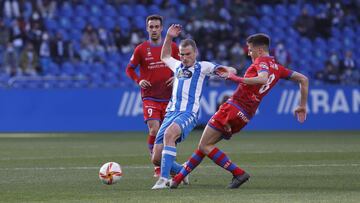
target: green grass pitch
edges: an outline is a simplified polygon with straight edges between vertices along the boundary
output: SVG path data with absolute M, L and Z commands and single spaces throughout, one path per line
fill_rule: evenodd
M 207 159 L 192 173 L 190 179 L 191 185 L 185 186 L 181 185 L 178 189 L 154 191 L 150 189 L 157 180 L 152 177 L 153 169 L 148 154 L 145 133 L 124 133 L 40 134 L 0 134 L 0 202 L 248 202 L 360 202 L 360 132 L 248 132 L 244 131 L 229 141 L 223 141 L 218 145 L 223 151 L 227 152 L 230 158 L 252 175 L 251 180 L 238 189 L 232 190 L 225 189 L 231 178 L 230 174 Z M 98 178 L 98 172 L 101 165 L 109 161 L 114 161 L 121 164 L 124 175 L 118 184 L 109 186 L 102 184 Z M 178 146 L 178 160 L 181 164 L 189 157 L 196 147 L 202 131 L 194 131 L 187 140 Z

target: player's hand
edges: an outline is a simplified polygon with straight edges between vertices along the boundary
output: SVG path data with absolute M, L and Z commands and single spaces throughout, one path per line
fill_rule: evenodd
M 295 109 L 294 113 L 297 119 L 300 123 L 303 123 L 306 119 L 307 114 L 306 109 L 306 107 L 300 106 L 299 106 Z
M 140 80 L 139 84 L 141 88 L 146 89 L 147 87 L 151 87 L 151 83 L 149 81 L 145 80 Z
M 182 30 L 182 26 L 179 24 L 173 24 L 168 28 L 167 35 L 173 38 L 178 37 L 180 34 Z
M 169 78 L 166 82 L 167 87 L 168 86 L 172 86 L 174 82 L 174 77 Z
M 215 70 L 215 74 L 219 76 L 220 77 L 227 79 L 228 78 L 230 73 L 229 72 L 225 67 L 219 67 Z

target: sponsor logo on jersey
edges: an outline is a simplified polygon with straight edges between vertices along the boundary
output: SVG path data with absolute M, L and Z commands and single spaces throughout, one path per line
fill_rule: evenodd
M 258 65 L 263 69 L 267 69 L 268 70 L 269 69 L 268 65 L 264 62 L 262 62 Z
M 186 69 L 182 69 L 178 71 L 177 76 L 178 79 L 188 79 L 192 77 L 192 72 Z

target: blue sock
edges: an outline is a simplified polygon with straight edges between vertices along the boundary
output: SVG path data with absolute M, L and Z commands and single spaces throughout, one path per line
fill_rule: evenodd
M 168 146 L 164 146 L 162 153 L 161 168 L 161 177 L 164 178 L 169 179 L 170 175 L 170 171 L 175 159 L 176 155 L 176 147 Z
M 171 172 L 175 174 L 179 173 L 182 168 L 182 165 L 181 165 L 175 161 L 174 161 L 171 167 Z

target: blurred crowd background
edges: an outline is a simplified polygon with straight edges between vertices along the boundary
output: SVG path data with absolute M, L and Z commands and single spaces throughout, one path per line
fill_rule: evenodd
M 311 78 L 311 83 L 315 85 L 331 84 L 360 85 L 360 79 L 360 36 L 360 0 L 326 1 L 265 0 L 261 1 L 231 0 L 216 1 L 212 0 L 69 0 L 62 1 L 50 0 L 2 0 L 0 6 L 0 88 L 92 88 L 121 87 L 135 84 L 126 77 L 125 68 L 136 45 L 147 39 L 145 18 L 151 14 L 159 14 L 165 17 L 164 33 L 170 23 L 181 23 L 184 28 L 183 37 L 190 37 L 196 40 L 200 53 L 199 60 L 207 60 L 236 67 L 241 75 L 251 62 L 247 54 L 245 40 L 248 35 L 260 32 L 268 34 L 272 39 L 271 51 L 278 61 L 289 68 L 302 72 Z M 208 85 L 217 85 L 218 81 L 214 78 Z

